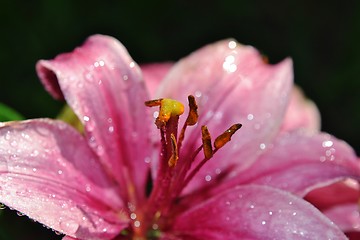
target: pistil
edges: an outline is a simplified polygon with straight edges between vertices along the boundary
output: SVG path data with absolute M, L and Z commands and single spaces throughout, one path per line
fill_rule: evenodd
M 177 137 L 179 117 L 184 111 L 184 107 L 180 102 L 170 99 L 158 99 L 145 102 L 145 105 L 151 107 L 160 106 L 159 114 L 154 123 L 160 131 L 161 141 L 161 147 L 160 160 L 155 181 L 145 208 L 146 218 L 143 222 L 145 229 L 152 231 L 150 227 L 155 225 L 161 230 L 162 224 L 167 224 L 162 220 L 166 219 L 171 210 L 170 207 L 177 199 L 183 190 L 199 171 L 204 164 L 212 158 L 214 154 L 228 142 L 230 141 L 232 136 L 237 130 L 241 128 L 241 124 L 234 124 L 222 134 L 216 138 L 212 144 L 210 132 L 206 126 L 201 126 L 201 135 L 202 143 L 191 155 L 185 156 L 180 154 L 181 148 L 185 139 L 185 133 L 188 126 L 195 125 L 198 121 L 198 107 L 194 97 L 190 95 L 188 98 L 189 104 L 189 111 L 188 116 L 181 130 L 179 138 Z M 195 160 L 202 150 L 204 155 L 202 161 L 197 161 L 197 165 L 192 166 Z

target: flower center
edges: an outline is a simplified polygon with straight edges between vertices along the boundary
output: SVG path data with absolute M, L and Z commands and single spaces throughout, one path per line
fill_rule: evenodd
M 189 108 L 189 113 L 178 137 L 178 130 L 179 116 L 184 113 L 184 107 L 182 103 L 172 99 L 158 99 L 145 102 L 145 106 L 152 107 L 157 106 L 160 108 L 158 117 L 156 118 L 155 123 L 160 132 L 161 140 L 161 149 L 156 178 L 152 186 L 148 201 L 144 210 L 144 218 L 142 223 L 145 223 L 146 233 L 139 233 L 149 236 L 149 232 L 153 233 L 166 228 L 169 223 L 169 218 L 171 214 L 171 208 L 178 198 L 182 191 L 194 177 L 205 163 L 210 160 L 217 151 L 230 141 L 232 136 L 237 130 L 241 128 L 242 124 L 234 124 L 212 142 L 211 135 L 206 125 L 201 127 L 201 134 L 202 144 L 192 154 L 184 156 L 180 154 L 185 137 L 185 133 L 188 126 L 194 126 L 198 121 L 198 107 L 194 96 L 188 96 Z M 194 161 L 202 150 L 203 156 L 200 161 Z

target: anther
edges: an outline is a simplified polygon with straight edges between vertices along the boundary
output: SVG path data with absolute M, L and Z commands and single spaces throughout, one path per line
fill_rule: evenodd
M 186 120 L 186 125 L 187 125 L 191 126 L 196 124 L 198 120 L 198 113 L 197 111 L 198 107 L 194 96 L 190 95 L 188 96 L 189 108 L 189 112 L 188 116 Z
M 176 166 L 178 158 L 179 158 L 178 155 L 178 151 L 175 135 L 173 134 L 171 134 L 171 144 L 172 152 L 171 156 L 168 161 L 168 163 L 169 167 L 173 167 Z
M 216 150 L 222 147 L 228 142 L 230 141 L 233 134 L 242 127 L 242 124 L 235 124 L 233 125 L 223 133 L 216 138 L 214 142 L 214 144 L 215 150 Z
M 205 125 L 201 127 L 202 134 L 203 150 L 205 158 L 206 159 L 210 159 L 213 155 L 213 151 L 211 141 L 211 137 L 208 129 Z

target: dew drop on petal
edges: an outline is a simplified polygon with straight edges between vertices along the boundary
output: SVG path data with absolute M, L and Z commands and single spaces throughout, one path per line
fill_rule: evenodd
M 60 226 L 64 233 L 70 234 L 69 233 L 73 234 L 74 233 L 78 230 L 79 226 L 79 224 L 73 220 L 69 220 L 65 221 L 61 221 L 60 223 Z
M 326 140 L 328 141 L 323 141 L 322 144 L 323 147 L 329 147 L 333 146 L 333 142 L 330 140 Z
M 248 114 L 247 117 L 248 120 L 250 121 L 254 119 L 254 115 L 252 114 Z
M 206 175 L 205 177 L 205 181 L 209 182 L 210 180 L 211 182 L 212 177 L 210 175 Z
M 11 131 L 7 131 L 6 135 L 5 136 L 5 140 L 10 140 L 11 139 L 10 132 Z
M 136 219 L 137 216 L 136 213 L 132 213 L 131 212 L 130 217 L 132 220 Z
M 198 90 L 199 91 L 195 91 L 195 97 L 199 97 L 198 98 L 202 96 L 202 92 Z
M 88 183 L 85 187 L 86 192 L 90 192 L 91 191 L 91 187 Z
M 135 221 L 134 224 L 135 227 L 140 227 L 141 224 L 140 221 Z
M 237 44 L 235 41 L 229 41 L 228 46 L 230 49 L 235 49 Z
M 263 143 L 262 142 L 259 146 L 261 150 L 264 150 L 266 147 L 267 146 Z
M 12 147 L 16 147 L 18 145 L 16 141 L 14 140 L 13 142 L 12 140 L 10 144 Z

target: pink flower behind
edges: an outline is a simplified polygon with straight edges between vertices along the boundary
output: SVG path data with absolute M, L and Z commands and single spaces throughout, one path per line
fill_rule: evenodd
M 144 66 L 142 71 L 119 42 L 111 37 L 97 35 L 89 38 L 84 45 L 70 53 L 62 54 L 52 60 L 40 60 L 37 65 L 37 72 L 46 89 L 56 98 L 65 99 L 84 125 L 84 134 L 80 133 L 65 123 L 56 120 L 42 119 L 0 124 L 0 202 L 66 235 L 64 239 L 306 239 L 347 239 L 339 227 L 302 197 L 306 198 L 321 210 L 321 205 L 312 196 L 318 190 L 349 178 L 359 180 L 360 172 L 359 163 L 351 148 L 345 143 L 327 134 L 319 133 L 319 118 L 316 106 L 304 103 L 302 95 L 292 88 L 291 60 L 287 59 L 276 65 L 266 64 L 254 48 L 241 45 L 232 40 L 225 40 L 206 46 L 175 64 L 157 64 Z M 326 212 L 345 231 L 356 231 L 354 224 L 341 214 Z M 188 95 L 193 95 L 183 117 L 181 102 L 185 103 Z M 148 106 L 160 105 L 161 110 L 145 108 L 144 101 L 159 99 L 147 102 Z M 198 119 L 187 120 L 186 115 L 198 113 Z M 348 204 L 352 209 L 357 205 L 352 199 Z

